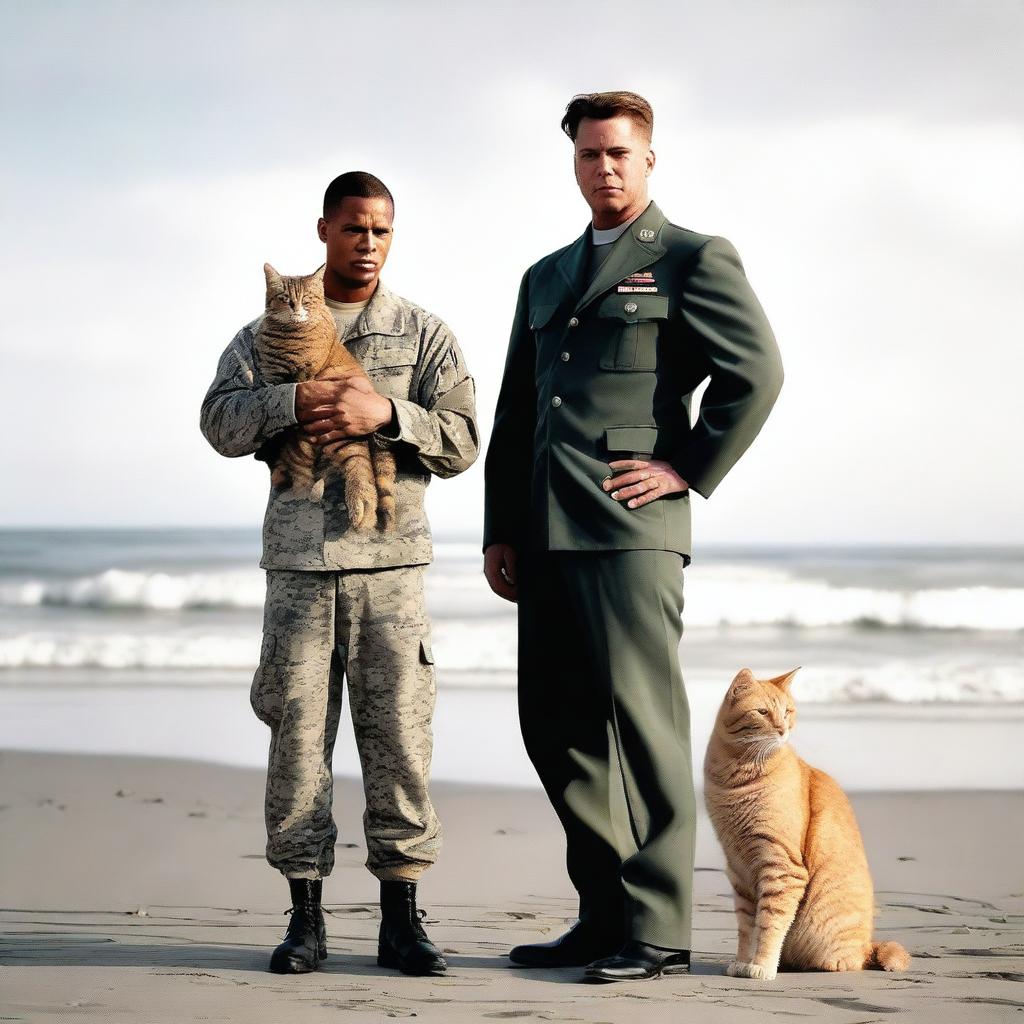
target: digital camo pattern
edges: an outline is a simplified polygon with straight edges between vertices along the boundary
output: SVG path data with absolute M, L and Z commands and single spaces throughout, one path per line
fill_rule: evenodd
M 416 880 L 437 857 L 443 833 L 428 794 L 436 684 L 429 625 L 423 599 L 423 565 L 369 571 L 325 572 L 273 570 L 268 572 L 261 659 L 249 695 L 254 712 L 271 730 L 265 808 L 268 863 L 290 877 L 320 878 L 332 872 L 337 829 L 332 814 L 333 779 L 331 765 L 346 675 L 355 738 L 361 762 L 366 802 L 364 822 L 368 869 L 379 878 Z
M 397 468 L 395 487 L 396 532 L 360 534 L 350 528 L 342 481 L 334 480 L 320 502 L 271 491 L 264 520 L 262 567 L 269 569 L 339 569 L 386 567 L 430 562 L 433 556 L 431 534 L 424 508 L 424 493 L 432 475 L 450 478 L 467 469 L 478 457 L 480 440 L 475 407 L 475 384 L 454 335 L 441 320 L 379 284 L 369 303 L 344 334 L 342 341 L 363 367 L 376 391 L 394 401 L 398 433 L 375 432 L 371 437 L 394 452 Z M 205 438 L 222 456 L 237 457 L 257 453 L 274 435 L 294 423 L 294 384 L 266 385 L 259 376 L 253 354 L 253 337 L 259 318 L 241 329 L 221 357 L 216 375 L 202 403 L 200 425 Z

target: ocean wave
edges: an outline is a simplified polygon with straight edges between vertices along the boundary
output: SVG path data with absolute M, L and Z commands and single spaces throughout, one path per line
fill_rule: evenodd
M 1024 674 L 1019 665 L 1002 663 L 980 665 L 971 659 L 935 665 L 898 661 L 868 667 L 831 665 L 801 671 L 793 685 L 793 691 L 798 703 L 831 704 L 854 704 L 876 702 L 907 704 L 936 703 L 981 704 L 1024 703 Z
M 818 704 L 854 704 L 879 701 L 894 703 L 1024 703 L 1024 669 L 1007 653 L 988 659 L 953 652 L 939 659 L 925 660 L 900 656 L 884 658 L 873 664 L 848 664 L 840 657 L 823 658 L 801 670 L 794 685 L 799 702 Z M 58 683 L 64 669 L 125 670 L 188 672 L 199 686 L 205 673 L 253 671 L 259 656 L 260 636 L 257 628 L 228 635 L 208 634 L 111 633 L 100 635 L 38 631 L 0 639 L 0 670 L 51 670 L 44 678 Z M 516 684 L 516 631 L 500 624 L 453 623 L 436 625 L 431 634 L 441 688 L 477 687 L 514 688 Z M 685 663 L 684 676 L 691 697 L 710 691 L 722 693 L 732 675 Z
M 1001 631 L 1024 630 L 1024 588 L 975 586 L 916 589 L 845 586 L 757 565 L 707 565 L 689 573 L 685 584 L 687 628 L 768 626 L 805 628 L 844 627 L 868 629 L 954 629 Z M 184 573 L 152 572 L 109 569 L 101 573 L 69 579 L 32 579 L 0 583 L 0 606 L 48 606 L 68 608 L 177 612 L 198 609 L 261 609 L 264 601 L 265 581 L 263 570 L 245 569 Z M 433 612 L 441 618 L 454 621 L 487 615 L 508 620 L 514 610 L 489 592 L 481 573 L 435 563 L 427 573 L 427 594 Z
M 0 669 L 70 668 L 202 670 L 255 669 L 261 644 L 259 627 L 217 633 L 110 630 L 103 632 L 65 629 L 49 630 L 28 630 L 12 636 L 0 636 Z M 515 624 L 507 619 L 490 622 L 457 622 L 435 623 L 431 631 L 433 650 L 446 670 L 477 673 L 514 672 L 517 665 Z
M 712 567 L 691 575 L 686 582 L 686 611 L 684 617 L 687 627 L 736 626 L 853 627 L 912 629 L 1024 630 L 1024 589 L 981 586 L 909 590 L 838 586 L 820 580 L 799 578 L 785 572 L 749 567 Z
M 147 572 L 109 569 L 97 574 L 70 579 L 39 580 L 35 579 L 0 584 L 0 605 L 17 606 L 53 606 L 74 608 L 127 609 L 173 611 L 186 609 L 217 608 L 233 609 L 262 607 L 265 593 L 265 577 L 261 570 L 233 570 L 187 573 Z
M 258 659 L 260 646 L 260 633 L 255 632 L 250 636 L 227 636 L 219 635 L 187 636 L 117 633 L 100 634 L 34 632 L 0 639 L 0 669 L 74 668 L 135 669 L 253 669 Z

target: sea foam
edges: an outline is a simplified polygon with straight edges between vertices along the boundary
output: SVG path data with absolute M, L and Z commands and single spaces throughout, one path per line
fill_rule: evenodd
M 877 627 L 896 629 L 951 629 L 1011 631 L 1024 629 L 1024 588 L 981 585 L 916 589 L 835 585 L 823 579 L 806 578 L 787 571 L 754 566 L 708 565 L 685 576 L 686 607 L 684 618 L 687 628 L 761 626 L 821 627 L 832 626 Z M 0 582 L 0 606 L 84 608 L 175 612 L 196 609 L 262 609 L 265 591 L 264 572 L 254 569 L 183 573 L 130 571 L 112 568 L 96 574 L 67 579 L 32 579 Z M 435 564 L 427 572 L 427 592 L 436 615 L 510 614 L 510 608 L 489 592 L 480 572 L 453 572 Z

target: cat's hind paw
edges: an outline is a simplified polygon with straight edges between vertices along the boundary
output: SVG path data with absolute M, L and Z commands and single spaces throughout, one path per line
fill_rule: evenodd
M 728 976 L 733 977 L 748 978 L 762 980 L 774 980 L 777 976 L 777 970 L 755 964 L 736 961 L 729 965 L 726 972 Z

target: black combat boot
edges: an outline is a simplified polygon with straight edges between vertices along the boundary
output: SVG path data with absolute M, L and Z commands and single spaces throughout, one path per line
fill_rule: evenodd
M 416 908 L 416 883 L 411 881 L 391 881 L 381 880 L 381 920 L 377 965 L 396 968 L 408 975 L 440 975 L 446 972 L 447 964 L 440 952 L 430 941 L 420 921 L 426 913 Z
M 326 931 L 321 905 L 322 879 L 288 878 L 292 900 L 291 917 L 284 941 L 275 949 L 270 962 L 269 970 L 275 973 L 305 973 L 318 969 L 321 960 L 327 958 Z

